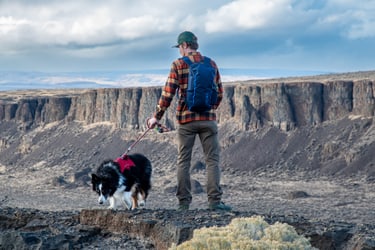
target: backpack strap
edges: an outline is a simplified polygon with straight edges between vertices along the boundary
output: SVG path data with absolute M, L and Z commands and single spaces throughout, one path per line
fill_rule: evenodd
M 209 64 L 211 61 L 212 60 L 208 57 L 204 56 L 204 62 L 205 64 Z
M 182 60 L 187 64 L 188 64 L 190 67 L 193 63 L 188 56 L 184 56 L 183 58 L 182 56 Z M 203 63 L 206 64 L 210 63 L 211 59 L 209 57 L 203 56 L 202 55 L 203 59 Z
M 182 60 L 187 64 L 190 66 L 192 65 L 192 62 L 188 56 L 184 56 L 183 58 L 182 56 Z

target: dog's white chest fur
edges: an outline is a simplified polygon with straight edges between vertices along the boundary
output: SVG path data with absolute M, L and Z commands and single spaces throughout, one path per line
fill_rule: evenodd
M 123 186 L 116 190 L 116 191 L 109 199 L 110 206 L 108 207 L 111 209 L 115 209 L 121 205 L 126 205 L 124 206 L 128 209 L 132 209 L 132 205 L 131 192 L 126 192 L 124 186 Z
M 126 192 L 126 186 L 122 185 L 115 191 L 115 192 L 112 197 L 111 195 L 108 200 L 110 204 L 108 208 L 113 209 L 115 209 L 120 206 L 124 204 L 127 209 L 132 209 L 132 192 Z M 106 203 L 107 199 L 101 192 L 100 197 L 99 195 L 98 202 L 101 204 Z M 100 184 L 98 189 L 102 190 L 102 184 Z

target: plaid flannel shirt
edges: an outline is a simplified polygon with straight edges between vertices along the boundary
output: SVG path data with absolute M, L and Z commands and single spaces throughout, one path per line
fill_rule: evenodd
M 212 59 L 211 62 L 212 66 L 216 69 L 215 81 L 218 86 L 218 98 L 217 102 L 210 111 L 200 113 L 194 112 L 189 111 L 185 102 L 186 93 L 188 84 L 189 66 L 180 58 L 172 63 L 170 72 L 157 106 L 156 112 L 154 116 L 156 119 L 160 120 L 168 107 L 169 107 L 177 91 L 179 96 L 177 108 L 176 113 L 177 123 L 182 124 L 187 123 L 193 121 L 212 120 L 216 120 L 216 115 L 214 111 L 219 106 L 223 96 L 223 88 L 218 68 L 215 62 Z M 203 60 L 202 55 L 198 52 L 192 52 L 187 54 L 192 62 L 198 62 Z

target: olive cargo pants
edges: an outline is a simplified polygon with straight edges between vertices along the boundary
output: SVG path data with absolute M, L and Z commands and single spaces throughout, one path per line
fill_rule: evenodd
M 222 192 L 220 184 L 220 179 L 221 171 L 219 166 L 220 154 L 220 147 L 218 139 L 218 129 L 216 121 L 194 121 L 184 124 L 179 124 L 177 130 L 178 147 L 177 170 L 177 191 L 176 195 L 180 204 L 188 205 L 192 202 L 190 172 L 192 153 L 196 135 L 198 135 L 201 142 L 205 157 L 206 167 L 207 191 L 208 204 L 214 204 L 221 201 Z

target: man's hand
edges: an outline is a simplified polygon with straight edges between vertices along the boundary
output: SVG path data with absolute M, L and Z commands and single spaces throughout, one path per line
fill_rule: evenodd
M 156 118 L 152 117 L 153 118 L 148 118 L 147 121 L 147 127 L 151 129 L 152 129 L 158 124 L 158 120 Z

